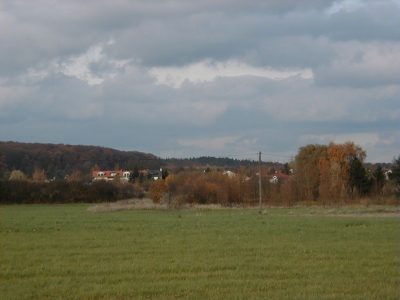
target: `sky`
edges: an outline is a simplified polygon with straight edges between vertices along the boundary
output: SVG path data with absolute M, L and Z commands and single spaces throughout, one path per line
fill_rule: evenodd
M 167 0 L 128 1 L 124 0 L 63 0 L 1 0 L 0 5 L 0 140 L 6 141 L 96 145 L 127 151 L 141 151 L 165 158 L 183 158 L 205 156 L 223 157 L 232 155 L 257 160 L 260 151 L 264 161 L 286 162 L 298 153 L 299 148 L 307 145 L 352 142 L 366 150 L 368 163 L 391 162 L 400 152 L 400 0 L 355 0 L 333 1 L 328 0 L 280 1 L 203 0 L 199 1 Z

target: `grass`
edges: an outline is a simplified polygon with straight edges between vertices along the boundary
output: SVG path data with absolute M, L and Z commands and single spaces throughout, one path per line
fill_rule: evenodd
M 87 210 L 91 205 L 39 205 L 1 206 L 2 237 L 1 242 L 1 299 L 225 299 L 399 299 L 399 217 L 368 217 L 356 216 L 362 212 L 361 208 L 336 209 L 311 208 L 269 209 L 260 214 L 255 210 L 125 210 L 102 213 L 91 212 Z M 385 212 L 385 208 L 367 208 L 367 213 Z M 342 217 L 330 217 L 336 213 Z

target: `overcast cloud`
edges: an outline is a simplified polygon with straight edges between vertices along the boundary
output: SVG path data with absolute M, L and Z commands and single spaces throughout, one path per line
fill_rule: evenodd
M 354 141 L 366 150 L 368 162 L 389 162 L 400 153 L 400 1 L 383 0 L 307 1 L 241 1 L 237 0 L 167 1 L 156 0 L 144 1 L 31 1 L 2 0 L 0 4 L 0 139 L 4 141 L 60 143 L 106 146 L 122 150 L 135 150 L 152 153 L 163 158 L 170 157 L 224 156 L 236 154 L 264 152 L 263 159 L 284 162 L 297 153 L 299 147 L 314 143 Z

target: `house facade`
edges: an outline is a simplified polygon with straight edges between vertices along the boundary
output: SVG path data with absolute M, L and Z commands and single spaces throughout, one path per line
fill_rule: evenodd
M 103 180 L 109 181 L 114 180 L 114 178 L 118 175 L 119 177 L 121 182 L 127 182 L 129 179 L 130 173 L 134 172 L 131 170 L 102 170 L 100 171 L 93 171 L 92 174 L 92 181 Z
M 139 171 L 149 178 L 151 178 L 155 180 L 162 179 L 162 170 L 161 168 L 158 170 L 152 170 L 146 169 L 148 170 Z
M 121 182 L 125 182 L 129 181 L 130 174 L 133 173 L 133 170 L 101 170 L 97 171 L 93 171 L 92 174 L 92 181 L 103 180 L 109 181 L 114 180 L 114 178 L 118 175 L 119 177 Z M 151 178 L 155 180 L 160 179 L 162 179 L 162 169 L 156 170 L 151 170 L 147 169 L 145 170 L 140 170 L 139 173 L 146 177 Z

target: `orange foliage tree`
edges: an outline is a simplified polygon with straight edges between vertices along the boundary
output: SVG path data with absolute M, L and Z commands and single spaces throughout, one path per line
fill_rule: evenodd
M 32 179 L 35 181 L 43 181 L 47 180 L 47 178 L 46 173 L 44 169 L 40 170 L 41 169 L 36 169 L 32 176 Z
M 366 156 L 366 152 L 359 146 L 352 142 L 348 142 L 341 144 L 336 144 L 332 142 L 328 146 L 322 145 L 309 145 L 300 148 L 295 161 L 295 177 L 296 189 L 294 189 L 293 182 L 291 192 L 297 193 L 296 200 L 319 200 L 326 204 L 330 204 L 332 199 L 334 201 L 339 200 L 343 202 L 346 201 L 349 188 L 349 169 L 352 162 L 355 158 L 363 162 Z
M 159 180 L 155 180 L 152 182 L 151 183 L 149 187 L 149 197 L 156 203 L 160 203 L 163 196 L 167 191 L 167 187 L 164 180 L 160 179 Z
M 314 201 L 318 198 L 319 190 L 320 179 L 320 175 L 319 164 L 320 160 L 326 158 L 327 154 L 327 146 L 321 145 L 315 144 L 317 145 L 308 145 L 299 149 L 299 153 L 296 155 L 295 162 L 295 180 L 297 184 L 298 194 L 298 200 Z
M 352 162 L 356 158 L 361 162 L 363 162 L 366 156 L 366 152 L 359 146 L 354 144 L 354 142 L 347 142 L 343 144 L 338 144 L 330 143 L 328 149 L 328 158 L 330 169 L 330 194 L 331 198 L 336 199 L 340 199 L 341 202 L 345 202 L 347 198 L 348 194 L 349 186 L 349 170 Z
M 79 170 L 74 172 L 69 176 L 67 177 L 67 181 L 79 181 L 83 180 L 84 175 L 82 171 Z

